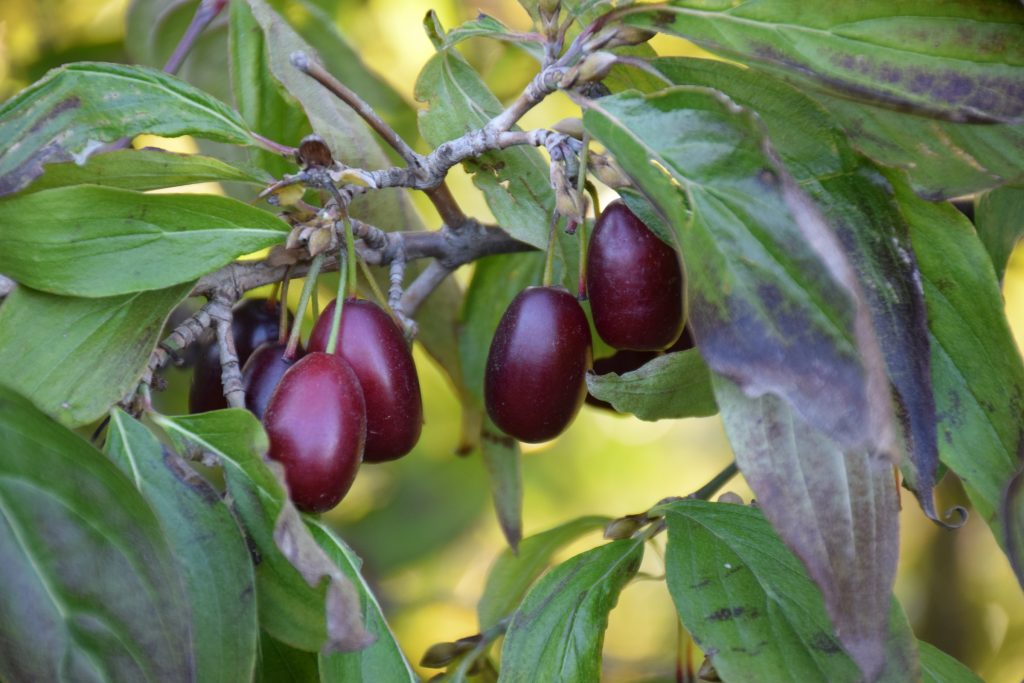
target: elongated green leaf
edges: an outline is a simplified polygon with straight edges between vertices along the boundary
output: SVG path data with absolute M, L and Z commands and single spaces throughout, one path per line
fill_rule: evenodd
M 255 665 L 258 636 L 254 571 L 242 531 L 214 488 L 193 470 L 174 452 L 162 450 L 153 433 L 118 408 L 111 413 L 105 449 L 108 456 L 133 482 L 153 508 L 172 551 L 175 565 L 183 578 L 192 617 L 191 624 L 196 680 L 232 682 L 251 678 Z
M 631 17 L 628 21 L 652 29 L 675 33 L 711 50 L 843 95 L 900 109 L 909 108 L 931 116 L 956 121 L 1006 122 L 1024 117 L 1024 52 L 1019 39 L 1024 10 L 1018 3 L 981 4 L 965 0 L 935 3 L 924 0 L 894 3 L 883 0 L 868 0 L 817 7 L 813 12 L 789 0 L 674 0 L 666 7 Z
M 1008 325 L 992 262 L 967 218 L 947 203 L 934 204 L 919 199 L 896 174 L 889 174 L 899 205 L 911 228 L 911 236 L 922 275 L 931 334 L 931 366 L 937 407 L 940 457 L 960 478 L 976 510 L 993 528 L 998 538 L 1002 538 L 1003 523 L 996 514 L 1003 491 L 1016 471 L 1021 438 L 1020 427 L 1024 406 L 1024 366 Z
M 319 683 L 320 679 L 318 657 L 315 653 L 297 649 L 275 639 L 263 631 L 260 640 L 260 655 L 254 683 Z
M 584 535 L 603 528 L 611 519 L 599 516 L 589 516 L 575 519 L 543 532 L 523 539 L 516 553 L 507 548 L 500 554 L 490 571 L 477 609 L 481 632 L 493 627 L 504 618 L 512 614 L 530 587 L 547 568 L 559 550 Z
M 173 417 L 156 416 L 155 420 L 180 444 L 199 448 L 215 456 L 225 471 L 227 486 L 235 510 L 260 557 L 256 570 L 260 624 L 273 637 L 298 649 L 326 652 L 357 650 L 373 641 L 362 625 L 358 594 L 350 581 L 314 541 L 301 517 L 288 498 L 281 468 L 264 459 L 268 444 L 262 426 L 251 413 L 237 408 L 194 415 Z
M 418 683 L 419 679 L 412 670 L 387 624 L 380 606 L 371 589 L 360 573 L 361 560 L 337 535 L 321 522 L 307 519 L 306 524 L 313 537 L 328 556 L 355 586 L 359 594 L 362 609 L 364 629 L 377 639 L 373 644 L 357 652 L 331 654 L 327 656 L 321 655 L 319 661 L 321 683 L 350 683 L 403 682 Z
M 139 381 L 151 352 L 158 342 L 164 323 L 176 305 L 188 295 L 191 282 L 166 289 L 107 298 L 89 299 L 55 296 L 19 286 L 5 300 L 0 308 L 0 382 L 31 398 L 40 409 L 69 426 L 85 425 L 103 416 L 113 404 L 131 392 Z
M 477 17 L 454 28 L 444 36 L 443 48 L 450 48 L 468 39 L 476 37 L 482 37 L 509 42 L 524 50 L 539 61 L 543 61 L 544 51 L 539 39 L 539 35 L 530 35 L 514 32 L 497 19 L 481 12 Z
M 512 618 L 502 649 L 500 682 L 505 683 L 544 681 L 596 681 L 600 679 L 602 646 L 609 613 L 616 603 L 620 592 L 638 571 L 643 555 L 643 539 L 627 539 L 609 543 L 576 556 L 553 569 L 532 588 Z
M 0 386 L 0 441 L 4 445 L 0 464 L 0 554 L 3 558 L 4 589 L 0 593 L 0 678 L 12 681 L 107 680 L 195 680 L 194 652 L 189 630 L 189 610 L 179 571 L 156 516 L 126 476 L 87 442 L 45 416 L 15 392 Z
M 518 441 L 504 434 L 493 424 L 489 418 L 485 416 L 481 436 L 481 454 L 488 473 L 495 510 L 503 533 L 510 547 L 515 551 L 522 537 L 522 504 L 523 495 L 521 465 L 521 451 Z
M 491 210 L 503 229 L 515 238 L 541 249 L 545 248 L 554 198 L 550 184 L 548 165 L 538 150 L 525 146 L 517 146 L 498 152 L 490 152 L 464 164 L 473 175 L 474 183 L 483 193 Z M 417 80 L 415 94 L 417 100 L 426 103 L 427 109 L 420 113 L 419 124 L 423 137 L 434 147 L 484 125 L 503 110 L 502 105 L 462 56 L 453 49 L 441 50 L 428 61 Z
M 1020 163 L 1024 150 L 1024 128 L 1017 124 L 972 124 L 943 121 L 811 91 L 812 95 L 846 131 L 852 144 L 861 152 L 882 165 L 900 168 L 906 172 L 916 192 L 923 197 L 931 199 L 946 199 L 965 195 L 1006 184 L 1024 182 L 1024 166 Z
M 267 58 L 267 49 L 263 33 L 246 2 L 231 2 L 229 9 L 229 42 L 232 90 L 237 108 L 252 130 L 272 140 L 295 146 L 312 130 L 299 104 L 286 95 L 270 73 Z M 254 161 L 277 177 L 295 170 L 293 162 L 261 149 L 254 152 Z
M 1020 468 L 1007 485 L 1002 496 L 1000 511 L 1000 519 L 1003 525 L 1003 537 L 1002 541 L 1011 565 L 1022 587 L 1024 587 L 1024 457 L 1022 461 Z
M 936 520 L 932 491 L 938 460 L 935 404 L 931 384 L 927 321 L 924 298 L 906 224 L 887 189 L 884 179 L 852 151 L 838 126 L 820 106 L 791 87 L 760 74 L 720 62 L 694 59 L 664 59 L 653 62 L 660 72 L 674 82 L 708 86 L 726 91 L 734 101 L 757 112 L 780 156 L 800 186 L 814 198 L 841 240 L 859 279 L 881 347 L 907 446 L 908 463 L 904 463 L 904 475 L 929 517 Z
M 981 679 L 960 662 L 924 641 L 918 641 L 923 683 L 983 683 Z
M 235 144 L 256 144 L 239 115 L 219 101 L 173 77 L 150 68 L 98 63 L 78 63 L 60 67 L 0 106 L 0 138 L 6 142 L 0 153 L 0 197 L 23 188 L 42 172 L 44 163 L 73 160 L 82 162 L 104 143 L 143 133 L 173 137 L 189 134 Z
M 870 452 L 843 449 L 819 431 L 806 424 L 779 399 L 768 396 L 750 400 L 730 381 L 715 377 L 715 389 L 725 426 L 740 468 L 754 490 L 761 508 L 781 537 L 805 565 L 810 576 L 820 588 L 840 641 L 871 681 L 880 673 L 885 660 L 885 627 L 898 557 L 898 498 L 891 464 L 886 458 Z
M 863 680 L 856 664 L 843 649 L 830 624 L 821 595 L 793 554 L 785 547 L 756 508 L 683 499 L 657 509 L 667 520 L 669 537 L 666 553 L 666 580 L 681 619 L 700 647 L 707 653 L 724 681 L 822 682 L 853 683 Z M 913 636 L 898 604 L 886 593 L 877 599 L 887 606 L 881 626 L 887 646 L 885 668 L 878 680 L 895 682 L 920 680 Z
M 993 263 L 997 278 L 1001 283 L 1008 262 L 1015 245 L 1024 234 L 1024 187 L 1003 187 L 983 194 L 977 202 L 975 218 L 977 232 Z M 1018 161 L 1024 157 L 1023 153 L 1018 156 Z
M 602 375 L 587 374 L 587 384 L 590 391 L 596 398 L 609 402 L 619 412 L 632 414 L 643 420 L 653 420 L 714 415 L 717 410 L 707 366 L 696 349 L 668 354 L 655 358 L 638 369 L 621 375 L 610 373 Z
M 259 184 L 268 184 L 270 179 L 266 174 L 254 168 L 228 164 L 217 159 L 200 155 L 178 154 L 157 150 L 120 150 L 92 156 L 83 166 L 72 162 L 49 164 L 42 175 L 28 187 L 29 192 L 81 184 L 88 184 L 142 191 L 181 186 L 198 183 L 232 181 Z
M 53 189 L 19 196 L 0 201 L 0 239 L 5 245 L 0 254 L 0 270 L 23 284 L 52 293 L 91 297 L 101 297 L 162 288 L 199 278 L 239 256 L 283 241 L 289 226 L 271 214 L 230 198 L 208 195 L 145 194 L 121 189 L 85 185 Z

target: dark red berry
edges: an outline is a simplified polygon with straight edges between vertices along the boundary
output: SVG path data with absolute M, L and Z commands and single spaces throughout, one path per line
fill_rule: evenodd
M 665 353 L 671 353 L 684 351 L 692 349 L 696 346 L 689 325 L 686 325 L 678 339 L 669 347 L 665 349 Z
M 621 350 L 608 357 L 597 359 L 593 362 L 593 372 L 597 375 L 602 375 L 613 373 L 620 375 L 637 369 L 660 355 L 658 352 L 646 351 Z M 586 404 L 617 412 L 611 404 L 595 397 L 588 392 L 585 398 Z
M 602 339 L 615 348 L 638 350 L 661 350 L 673 343 L 681 333 L 683 326 L 683 275 L 676 252 L 656 236 L 619 200 L 605 208 L 595 226 L 587 257 L 587 287 L 595 328 Z
M 293 359 L 285 359 L 283 354 L 288 344 L 275 341 L 262 344 L 251 355 L 242 370 L 243 387 L 246 397 L 246 408 L 262 419 L 271 395 L 285 373 L 303 354 L 301 346 Z
M 362 394 L 355 374 L 344 359 L 335 355 L 317 352 L 308 354 L 294 364 L 284 375 L 271 397 L 263 418 L 263 423 L 270 441 L 269 456 L 284 466 L 287 484 L 293 501 L 299 509 L 308 512 L 323 512 L 336 506 L 352 485 L 361 461 L 366 433 L 366 413 Z
M 277 340 L 279 332 L 279 309 L 276 301 L 262 298 L 244 299 L 233 308 L 232 332 L 240 366 L 244 365 L 256 347 L 268 341 Z M 194 370 L 189 395 L 189 412 L 197 413 L 226 408 L 227 404 L 223 393 L 219 347 L 213 335 L 209 334 L 200 345 L 200 354 Z
M 364 457 L 365 462 L 380 462 L 396 459 L 408 453 L 418 441 L 423 423 L 422 401 L 415 365 L 409 348 L 400 329 L 385 311 L 369 300 L 347 299 L 344 304 L 336 351 L 347 360 L 354 371 L 362 388 L 367 412 L 367 436 Z M 309 339 L 309 351 L 326 351 L 335 307 L 333 300 L 321 314 Z
M 501 319 L 491 344 L 485 373 L 485 401 L 488 414 L 498 427 L 508 434 L 524 442 L 540 442 L 554 438 L 566 429 L 580 409 L 586 393 L 585 374 L 591 363 L 591 336 L 585 314 L 574 297 L 562 288 L 532 287 L 520 293 L 512 302 Z

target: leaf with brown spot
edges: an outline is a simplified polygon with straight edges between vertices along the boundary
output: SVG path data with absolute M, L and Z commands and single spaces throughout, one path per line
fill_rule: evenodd
M 625 21 L 648 29 L 674 33 L 709 50 L 796 81 L 850 98 L 946 120 L 991 123 L 1020 121 L 1024 116 L 1024 50 L 1020 36 L 1024 8 L 1014 3 L 982 3 L 960 0 L 938 3 L 921 0 L 894 3 L 887 0 L 863 0 L 817 6 L 813 12 L 789 0 L 746 0 L 709 3 L 705 0 L 674 0 L 668 5 L 630 15 Z
M 785 547 L 760 511 L 751 507 L 694 500 L 681 500 L 657 507 L 652 513 L 663 514 L 667 523 L 666 580 L 680 618 L 700 648 L 707 653 L 724 680 L 746 681 L 860 683 L 863 675 L 836 635 L 821 595 L 800 561 Z M 888 590 L 878 595 L 865 596 L 885 606 L 878 626 L 884 646 L 885 664 L 878 681 L 897 683 L 919 680 L 916 644 L 903 611 Z
M 215 456 L 224 470 L 233 507 L 260 556 L 256 569 L 260 626 L 275 638 L 295 648 L 326 653 L 358 650 L 372 642 L 374 637 L 363 628 L 359 596 L 351 582 L 314 540 L 287 495 L 281 466 L 264 458 L 269 443 L 261 425 L 251 413 L 240 409 L 227 409 L 195 415 L 170 417 L 154 415 L 154 419 L 175 441 L 194 445 Z
M 0 153 L 0 196 L 18 191 L 42 173 L 44 164 L 74 160 L 81 163 L 106 143 L 144 133 L 171 137 L 193 135 L 221 142 L 243 145 L 258 145 L 239 115 L 222 102 L 170 75 L 145 67 L 83 62 L 58 67 L 0 106 L 0 140 L 5 141 Z

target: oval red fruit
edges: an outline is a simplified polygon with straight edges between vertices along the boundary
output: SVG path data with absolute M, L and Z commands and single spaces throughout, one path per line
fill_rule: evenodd
M 591 336 L 585 314 L 576 299 L 562 288 L 531 287 L 520 293 L 512 302 L 501 319 L 491 344 L 485 374 L 485 402 L 489 416 L 504 432 L 522 441 L 534 443 L 552 439 L 565 430 L 578 412 L 586 395 L 585 374 L 591 363 Z
M 288 344 L 275 341 L 262 344 L 254 350 L 242 370 L 242 379 L 246 402 L 246 408 L 262 419 L 272 394 L 285 373 L 303 355 L 301 347 L 297 351 L 296 356 L 291 359 L 285 359 L 283 354 Z
M 284 375 L 271 397 L 263 418 L 263 423 L 270 441 L 269 456 L 283 465 L 291 498 L 299 509 L 308 512 L 323 512 L 335 507 L 351 487 L 361 462 L 366 433 L 366 412 L 361 390 L 354 372 L 343 358 L 325 353 L 309 353 L 293 365 Z
M 619 200 L 605 208 L 595 226 L 587 258 L 587 287 L 595 328 L 602 339 L 617 349 L 646 350 L 661 350 L 673 343 L 680 335 L 684 324 L 683 275 L 676 252 L 651 232 L 641 220 Z
M 369 300 L 347 299 L 344 305 L 336 352 L 346 359 L 356 374 L 363 392 L 367 413 L 367 436 L 364 457 L 365 462 L 380 462 L 396 459 L 410 452 L 419 439 L 423 422 L 422 402 L 417 373 L 410 349 L 400 329 L 385 311 Z M 326 351 L 336 304 L 333 300 L 321 314 L 309 339 L 309 351 Z

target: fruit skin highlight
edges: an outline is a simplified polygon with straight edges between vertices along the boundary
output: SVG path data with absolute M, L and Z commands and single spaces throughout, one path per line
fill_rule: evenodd
M 271 397 L 262 421 L 270 441 L 269 456 L 283 465 L 291 498 L 299 510 L 316 513 L 327 511 L 338 504 L 351 487 L 361 462 L 366 436 L 366 408 L 356 375 L 343 357 L 313 351 L 295 363 L 285 374 Z
M 684 321 L 684 279 L 678 256 L 673 248 L 663 242 L 621 201 L 615 201 L 605 208 L 595 226 L 587 255 L 587 287 L 595 328 L 602 339 L 614 348 L 643 351 L 661 350 L 672 344 L 682 332 Z
M 344 302 L 336 352 L 348 362 L 359 381 L 365 401 L 367 414 L 367 434 L 364 462 L 382 462 L 400 458 L 412 450 L 421 435 L 423 420 L 422 400 L 415 364 L 409 347 L 399 327 L 383 309 L 368 300 L 349 298 Z M 332 301 L 321 314 L 310 336 L 308 345 L 310 351 L 326 351 L 336 302 Z
M 520 293 L 512 302 L 502 317 L 491 344 L 485 372 L 485 403 L 489 416 L 502 431 L 524 442 L 535 443 L 552 439 L 565 430 L 579 411 L 586 394 L 585 374 L 591 363 L 591 335 L 585 314 L 576 299 L 563 288 L 531 287 Z

